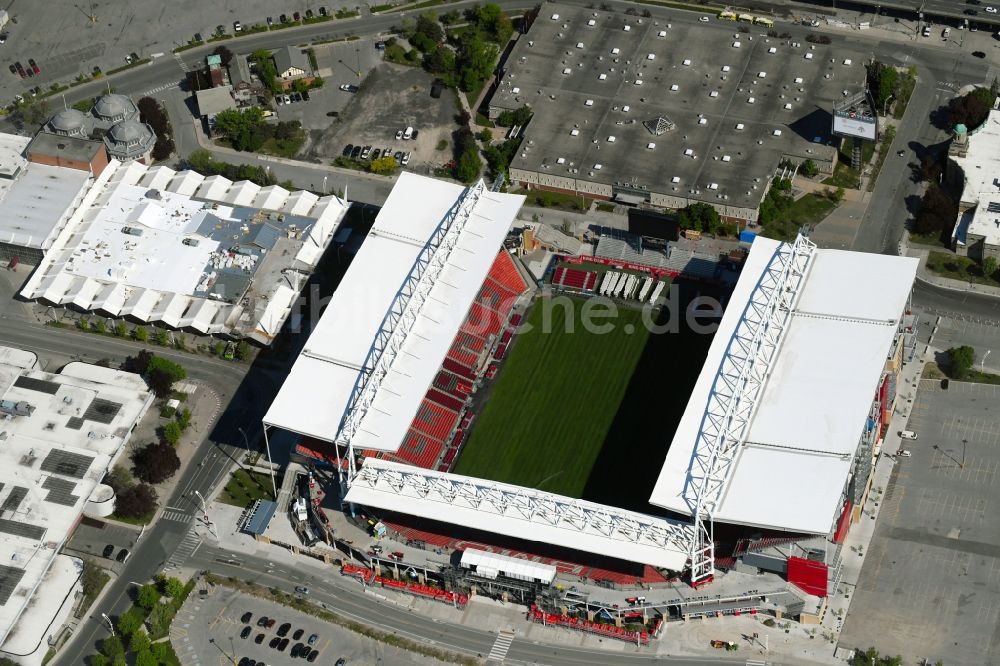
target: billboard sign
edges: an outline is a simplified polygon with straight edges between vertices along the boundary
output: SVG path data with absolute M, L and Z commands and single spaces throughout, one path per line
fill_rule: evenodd
M 851 113 L 840 111 L 834 111 L 833 116 L 833 133 L 840 136 L 855 137 L 875 141 L 877 133 L 877 121 L 875 117 L 865 114 Z

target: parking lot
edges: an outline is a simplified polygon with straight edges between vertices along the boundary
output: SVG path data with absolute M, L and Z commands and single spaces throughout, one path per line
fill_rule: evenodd
M 884 654 L 901 654 L 907 664 L 927 658 L 929 664 L 939 659 L 949 664 L 990 664 L 1000 652 L 1000 524 L 995 519 L 997 477 L 1000 470 L 1000 416 L 995 408 L 1000 395 L 1000 386 L 952 382 L 946 391 L 937 380 L 922 380 L 907 427 L 918 434 L 918 440 L 905 443 L 913 456 L 899 459 L 885 492 L 881 513 L 840 644 L 861 648 L 875 646 Z
M 209 664 L 236 664 L 244 657 L 269 666 L 284 666 L 296 663 L 308 663 L 307 658 L 289 656 L 292 649 L 298 643 L 307 644 L 311 634 L 317 636 L 311 648 L 318 653 L 313 663 L 332 666 L 342 657 L 347 665 L 364 664 L 391 664 L 438 663 L 421 656 L 383 645 L 338 626 L 289 608 L 223 587 L 214 587 L 207 597 L 192 593 L 171 626 L 170 639 L 183 666 L 205 666 Z M 269 646 L 285 623 L 290 624 L 285 637 L 288 641 L 283 651 Z M 276 620 L 271 628 L 257 627 L 262 616 Z M 248 625 L 241 621 L 246 612 L 253 614 Z M 251 628 L 246 638 L 240 638 L 246 627 Z M 262 635 L 261 644 L 256 642 L 258 635 Z
M 340 122 L 329 127 L 316 142 L 312 150 L 312 154 L 332 157 L 340 156 L 345 144 L 364 145 L 411 153 L 410 169 L 420 166 L 444 164 L 451 159 L 451 150 L 438 151 L 436 147 L 441 138 L 452 144 L 451 134 L 457 127 L 454 120 L 456 112 L 454 92 L 446 88 L 438 99 L 432 98 L 430 92 L 434 77 L 420 69 L 388 63 L 383 63 L 371 71 L 360 85 L 360 89 L 340 113 Z M 395 139 L 396 132 L 409 126 L 419 131 L 416 140 L 404 141 Z

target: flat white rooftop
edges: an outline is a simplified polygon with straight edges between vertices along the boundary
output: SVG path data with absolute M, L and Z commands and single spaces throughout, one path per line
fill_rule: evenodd
M 968 149 L 965 157 L 954 156 L 948 158 L 958 165 L 965 177 L 961 198 L 962 208 L 975 206 L 974 210 L 959 215 L 953 234 L 958 245 L 967 244 L 969 234 L 983 237 L 988 244 L 1000 244 L 1000 110 L 995 109 L 990 111 L 987 119 L 977 133 L 968 137 Z
M 798 532 L 824 534 L 831 529 L 888 355 L 908 301 L 917 266 L 916 259 L 817 248 L 813 254 L 792 315 L 769 376 L 756 401 L 756 411 L 730 472 L 728 488 L 715 512 L 714 520 Z M 692 464 L 695 445 L 705 421 L 707 409 L 725 353 L 780 243 L 760 236 L 755 241 L 677 429 L 649 502 L 690 516 L 694 511 L 685 491 L 692 482 Z
M 362 368 L 390 307 L 424 247 L 447 214 L 460 202 L 466 187 L 404 172 L 399 178 L 380 213 L 266 415 L 264 423 L 331 442 L 336 438 Z M 485 191 L 479 198 L 414 324 L 353 440 L 355 448 L 397 451 L 475 296 L 487 274 L 525 197 Z
M 30 141 L 29 137 L 0 133 L 0 242 L 45 250 L 51 246 L 57 234 L 65 225 L 71 214 L 82 198 L 91 179 L 91 173 L 81 170 L 30 162 L 22 155 Z
M 177 172 L 164 166 L 151 167 L 135 162 L 125 165 L 113 160 L 88 190 L 80 206 L 69 210 L 72 216 L 39 267 L 22 289 L 21 296 L 122 316 L 210 334 L 233 332 L 268 344 L 281 328 L 308 273 L 317 265 L 350 204 L 334 196 L 320 197 L 309 192 L 292 192 L 276 186 L 261 187 L 247 181 L 235 183 L 220 176 L 205 177 L 192 171 Z
M 0 413 L 0 522 L 0 623 L 0 642 L 4 642 L 26 608 L 44 606 L 56 614 L 63 600 L 49 597 L 42 581 L 108 468 L 118 459 L 133 430 L 152 402 L 152 396 L 132 374 L 78 363 L 70 364 L 60 375 L 24 368 L 22 354 L 0 349 Z M 18 628 L 18 644 L 30 643 L 35 631 L 44 632 L 50 623 Z M 8 358 L 17 364 L 7 365 Z

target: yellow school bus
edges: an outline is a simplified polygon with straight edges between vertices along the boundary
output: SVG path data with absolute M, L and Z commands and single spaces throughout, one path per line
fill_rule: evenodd
M 739 14 L 737 19 L 741 22 L 754 23 L 754 16 L 747 14 Z
M 737 16 L 735 13 L 727 11 L 723 11 L 718 14 L 718 18 L 722 20 L 737 21 Z
M 768 18 L 760 17 L 756 17 L 754 22 L 757 24 L 763 25 L 769 28 L 773 28 L 773 20 Z

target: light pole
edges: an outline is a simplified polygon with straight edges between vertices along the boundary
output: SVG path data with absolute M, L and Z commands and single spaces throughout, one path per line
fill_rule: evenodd
M 328 176 L 324 175 L 323 182 L 323 194 L 326 195 L 327 193 L 327 182 Z
M 218 534 L 213 523 L 210 518 L 207 512 L 207 508 L 205 500 L 201 493 L 197 489 L 193 492 L 199 500 L 203 515 L 203 519 L 215 537 L 218 538 Z
M 237 427 L 237 429 L 243 437 L 248 456 L 248 460 L 251 453 L 249 444 L 247 436 L 245 432 L 241 427 Z
M 101 616 L 107 623 L 112 636 L 113 638 L 115 635 L 115 633 L 113 625 L 109 617 L 105 613 L 101 613 Z
M 987 358 L 991 352 L 991 350 L 987 350 L 981 362 L 981 373 L 985 373 L 985 363 Z
M 891 94 L 885 101 L 883 107 L 883 117 L 887 117 L 887 107 L 888 103 L 895 97 Z

